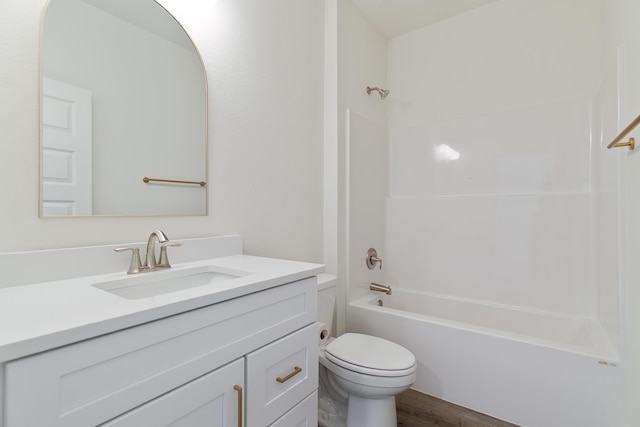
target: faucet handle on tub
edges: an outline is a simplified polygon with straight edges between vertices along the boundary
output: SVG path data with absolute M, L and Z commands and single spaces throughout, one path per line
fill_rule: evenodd
M 141 262 L 139 252 L 139 248 L 135 247 L 121 247 L 113 249 L 116 252 L 121 252 L 131 250 L 132 254 L 129 269 L 127 270 L 127 274 L 135 274 L 140 273 L 141 269 Z
M 370 269 L 374 269 L 376 264 L 379 263 L 379 268 L 382 269 L 382 259 L 377 256 L 377 252 L 374 248 L 370 248 L 367 253 L 366 262 L 368 268 Z

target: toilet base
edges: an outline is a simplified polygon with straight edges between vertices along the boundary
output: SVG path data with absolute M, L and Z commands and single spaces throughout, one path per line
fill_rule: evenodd
M 397 422 L 395 396 L 379 399 L 367 399 L 352 395 L 349 396 L 347 418 L 347 427 L 397 427 Z

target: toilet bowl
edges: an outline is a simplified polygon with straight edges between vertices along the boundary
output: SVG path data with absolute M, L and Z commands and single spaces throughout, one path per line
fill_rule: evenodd
M 336 338 L 332 338 L 319 349 L 320 372 L 318 422 L 320 427 L 397 427 L 395 395 L 408 389 L 416 379 L 416 360 L 414 355 L 404 347 L 384 339 L 368 335 L 352 333 L 346 333 Z M 319 320 L 324 323 L 330 325 L 333 314 L 333 307 L 329 311 L 325 304 L 332 302 L 331 294 L 336 286 L 319 286 Z

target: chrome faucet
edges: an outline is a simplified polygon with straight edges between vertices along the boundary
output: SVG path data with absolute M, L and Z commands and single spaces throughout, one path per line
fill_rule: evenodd
M 165 233 L 160 230 L 155 230 L 150 235 L 147 244 L 145 261 L 142 264 L 140 257 L 139 248 L 135 247 L 127 247 L 115 248 L 113 251 L 120 252 L 129 250 L 133 252 L 129 268 L 126 274 L 135 274 L 169 268 L 171 267 L 169 262 L 166 248 L 169 246 L 181 246 L 181 243 L 175 242 L 170 242 Z M 156 257 L 156 245 L 160 243 L 160 252 L 159 261 Z
M 392 295 L 392 291 L 391 286 L 381 284 L 373 282 L 370 285 L 370 290 L 380 292 L 382 292 L 388 295 Z

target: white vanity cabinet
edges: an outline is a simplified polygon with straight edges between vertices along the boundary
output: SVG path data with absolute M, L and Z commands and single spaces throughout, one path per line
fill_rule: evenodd
M 316 319 L 316 278 L 308 278 L 229 300 L 8 362 L 4 364 L 4 427 L 66 426 L 71 427 L 104 426 L 242 426 L 246 427 L 316 425 L 318 345 L 314 323 Z
M 191 427 L 199 426 L 218 427 L 231 427 L 242 426 L 243 408 L 244 360 L 240 359 L 201 377 L 116 418 L 104 424 L 103 427 L 130 427 L 153 426 Z

